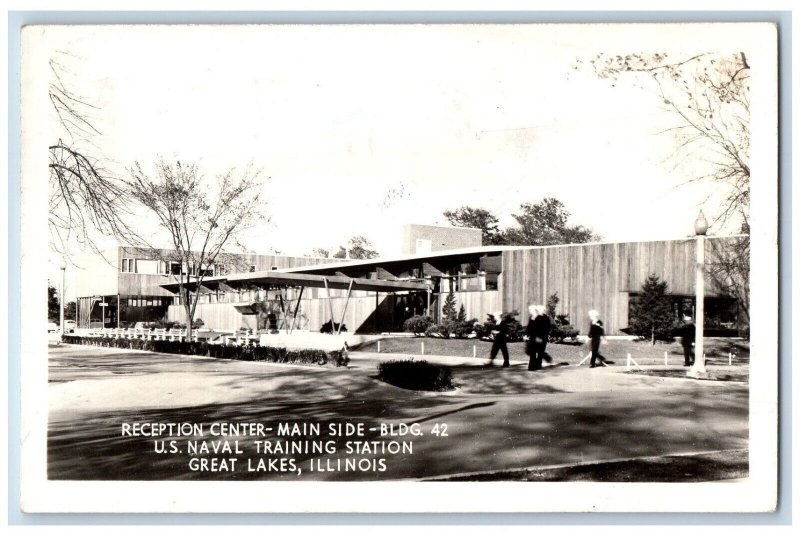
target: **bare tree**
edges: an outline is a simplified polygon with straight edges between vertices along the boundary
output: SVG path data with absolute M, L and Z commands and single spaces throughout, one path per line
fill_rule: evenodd
M 259 173 L 250 169 L 235 177 L 233 169 L 217 176 L 215 181 L 205 181 L 195 164 L 171 163 L 159 158 L 156 166 L 156 173 L 152 178 L 144 172 L 138 162 L 130 172 L 129 191 L 131 196 L 154 215 L 159 225 L 170 238 L 173 250 L 163 250 L 149 247 L 149 252 L 165 263 L 178 263 L 179 296 L 187 317 L 188 334 L 191 338 L 193 322 L 203 282 L 218 262 L 229 262 L 230 258 L 225 249 L 237 243 L 236 234 L 263 220 Z M 196 288 L 195 292 L 190 291 L 192 286 Z
M 749 283 L 750 249 L 750 241 L 748 235 L 728 238 L 724 240 L 709 240 L 710 248 L 709 262 L 707 264 L 708 274 L 720 292 L 736 299 L 745 318 L 740 320 L 741 327 L 749 326 L 750 321 L 749 312 L 749 299 L 750 287 Z
M 52 80 L 48 88 L 49 98 L 60 126 L 56 141 L 49 146 L 49 228 L 51 248 L 69 258 L 68 244 L 73 240 L 96 251 L 96 233 L 121 237 L 129 236 L 132 232 L 122 219 L 127 213 L 124 183 L 112 175 L 99 158 L 92 155 L 98 151 L 93 145 L 92 139 L 101 135 L 92 116 L 98 109 L 85 98 L 72 90 L 66 80 L 71 71 L 63 64 L 70 56 L 64 52 L 55 54 L 49 63 Z
M 695 177 L 690 181 L 711 180 L 728 189 L 725 202 L 715 220 L 722 223 L 734 216 L 740 217 L 742 228 L 748 228 L 750 189 L 749 149 L 750 143 L 750 110 L 749 93 L 750 67 L 744 52 L 726 55 L 703 53 L 686 58 L 673 58 L 664 53 L 618 55 L 600 54 L 588 62 L 598 77 L 615 82 L 624 80 L 655 92 L 660 100 L 678 121 L 664 131 L 676 135 L 676 157 L 695 159 L 706 163 L 710 171 Z M 579 61 L 576 68 L 586 64 Z
M 738 220 L 739 231 L 749 235 L 750 181 L 749 153 L 750 143 L 750 66 L 744 51 L 728 54 L 701 53 L 689 57 L 673 58 L 666 53 L 632 54 L 625 55 L 599 54 L 587 63 L 598 77 L 612 82 L 625 81 L 654 91 L 660 101 L 676 120 L 675 125 L 663 131 L 675 135 L 676 143 L 674 155 L 677 159 L 689 159 L 706 164 L 705 171 L 691 178 L 689 182 L 709 180 L 725 191 L 725 198 L 713 222 L 722 225 L 731 220 Z M 709 264 L 709 272 L 721 290 L 738 299 L 749 324 L 749 236 L 745 236 L 724 245 L 730 250 L 725 253 L 718 248 Z M 586 67 L 586 63 L 578 61 L 574 68 Z

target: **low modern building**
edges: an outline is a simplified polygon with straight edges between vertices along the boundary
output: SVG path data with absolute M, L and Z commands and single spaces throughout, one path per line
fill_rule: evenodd
M 317 331 L 327 322 L 344 323 L 349 331 L 360 333 L 400 331 L 405 320 L 416 314 L 428 314 L 439 321 L 444 294 L 454 292 L 458 308 L 463 305 L 468 318 L 484 319 L 491 311 L 519 311 L 523 322 L 529 304 L 545 304 L 549 296 L 557 294 L 560 300 L 557 314 L 567 314 L 574 325 L 585 333 L 589 309 L 598 310 L 610 335 L 623 333 L 628 324 L 629 313 L 649 275 L 654 274 L 667 283 L 676 318 L 694 309 L 696 241 L 692 239 L 659 241 L 580 244 L 538 247 L 480 246 L 365 260 L 352 260 L 334 264 L 322 262 L 276 268 L 279 273 L 315 276 L 316 285 L 292 283 L 289 277 L 270 279 L 268 271 L 221 276 L 195 290 L 201 293 L 195 317 L 202 319 L 207 327 L 230 330 L 242 328 L 263 329 L 270 316 L 284 318 L 284 327 Z M 710 276 L 705 283 L 706 334 L 734 334 L 743 321 L 736 299 L 725 294 Z M 709 237 L 706 241 L 708 263 L 713 264 L 717 253 L 726 249 L 736 237 L 720 238 Z M 172 304 L 167 311 L 167 317 L 174 321 L 186 321 L 184 307 Z M 409 283 L 409 288 L 381 286 L 380 282 Z M 174 283 L 161 284 L 163 291 L 175 294 L 177 289 Z M 361 286 L 364 281 L 375 281 L 373 288 Z M 329 285 L 325 278 L 336 279 L 337 286 Z
M 166 319 L 168 307 L 175 302 L 175 295 L 161 285 L 178 281 L 178 274 L 196 275 L 180 263 L 168 260 L 171 256 L 168 250 L 149 250 L 141 248 L 120 246 L 95 255 L 90 255 L 78 260 L 74 280 L 77 308 L 77 327 L 118 327 L 131 325 L 137 322 L 151 322 Z M 312 266 L 316 264 L 343 262 L 338 259 L 276 255 L 238 254 L 225 256 L 224 260 L 204 269 L 204 276 L 218 276 L 231 273 L 272 271 L 301 266 Z

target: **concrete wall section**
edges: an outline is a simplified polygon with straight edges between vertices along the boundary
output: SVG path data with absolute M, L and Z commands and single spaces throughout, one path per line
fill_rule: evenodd
M 401 254 L 417 254 L 463 248 L 478 247 L 482 246 L 482 234 L 480 229 L 464 228 L 444 226 L 420 225 L 413 224 L 403 226 L 401 236 Z M 429 246 L 429 251 L 419 250 L 417 240 L 421 241 L 422 247 Z

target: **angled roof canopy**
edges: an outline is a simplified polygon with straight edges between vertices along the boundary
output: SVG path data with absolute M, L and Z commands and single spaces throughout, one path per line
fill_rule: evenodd
M 414 291 L 426 291 L 430 288 L 426 283 L 398 280 L 389 281 L 376 279 L 354 278 L 338 275 L 323 275 L 279 272 L 273 271 L 261 271 L 235 274 L 223 276 L 204 278 L 200 287 L 201 292 L 247 288 L 254 286 L 274 289 L 290 287 L 306 287 L 385 292 Z M 179 289 L 179 283 L 173 282 L 160 285 L 164 289 L 176 293 Z M 193 291 L 198 287 L 194 280 L 183 284 Z

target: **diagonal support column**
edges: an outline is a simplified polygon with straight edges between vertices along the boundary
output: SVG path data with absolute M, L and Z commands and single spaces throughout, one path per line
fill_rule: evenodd
M 282 313 L 283 313 L 283 319 L 284 323 L 283 325 L 284 329 L 288 331 L 288 321 L 286 313 L 286 310 L 283 297 L 283 291 L 279 291 L 278 298 L 279 296 L 279 301 Z
M 343 324 L 347 308 L 351 294 L 353 284 L 353 280 L 351 279 L 348 286 L 348 290 L 346 298 L 340 323 L 336 333 L 339 335 Z
M 327 278 L 324 278 L 323 280 L 325 287 L 330 310 L 331 320 L 330 320 L 332 325 L 331 327 L 333 333 L 333 324 L 335 321 L 335 319 L 330 291 Z
M 290 334 L 294 329 L 297 317 L 304 288 L 306 288 L 301 286 L 299 294 L 297 298 L 296 303 L 294 310 L 293 318 L 289 332 Z

